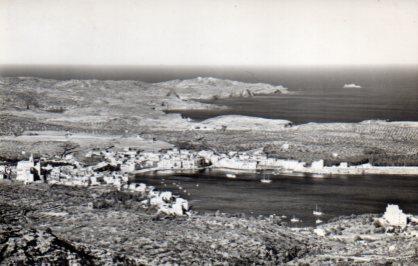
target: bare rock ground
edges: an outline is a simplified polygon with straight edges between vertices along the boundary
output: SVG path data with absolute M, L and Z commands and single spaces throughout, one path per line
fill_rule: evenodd
M 194 264 L 231 264 L 235 265 L 250 264 L 266 265 L 289 264 L 295 265 L 340 264 L 344 265 L 359 264 L 377 264 L 394 263 L 413 264 L 418 262 L 417 225 L 411 225 L 404 229 L 394 229 L 388 232 L 374 222 L 375 215 L 367 215 L 342 217 L 321 226 L 326 235 L 317 237 L 312 228 L 291 228 L 282 223 L 279 217 L 264 217 L 232 216 L 224 214 L 194 214 L 189 217 L 178 217 L 158 216 L 153 208 L 144 208 L 139 202 L 144 199 L 138 194 L 119 191 L 109 187 L 98 187 L 82 188 L 39 184 L 23 185 L 2 181 L 0 187 L 0 263 L 5 265 L 28 264 L 80 262 L 84 264 L 151 265 L 167 263 L 187 265 Z
M 316 254 L 308 254 L 289 263 L 294 265 L 313 264 L 326 264 L 357 265 L 361 264 L 372 265 L 415 265 L 418 261 L 418 225 L 411 225 L 403 229 L 391 227 L 387 228 L 382 227 L 376 220 L 378 215 L 365 214 L 351 217 L 339 217 L 319 227 L 325 231 L 326 236 L 318 238 L 317 244 L 322 246 L 322 251 Z
M 206 263 L 215 264 L 223 263 L 236 264 L 275 264 L 288 262 L 308 252 L 308 242 L 306 238 L 293 233 L 273 220 L 252 218 L 209 215 L 194 215 L 190 217 L 173 218 L 155 215 L 154 209 L 145 209 L 138 203 L 143 199 L 135 194 L 121 192 L 108 188 L 75 188 L 37 184 L 26 186 L 2 182 L 1 186 L 0 205 L 1 211 L 0 222 L 4 237 L 15 234 L 15 238 L 25 249 L 29 244 L 20 242 L 30 235 L 48 233 L 50 237 L 67 241 L 78 247 L 71 249 L 78 260 L 82 254 L 86 254 L 84 259 L 102 263 L 107 261 L 120 262 L 130 261 L 135 264 L 159 264 L 163 263 L 198 264 Z M 15 252 L 1 252 L 2 262 L 29 261 L 31 258 Z M 51 254 L 40 251 L 34 251 L 38 259 L 46 258 Z M 51 255 L 55 259 L 59 260 L 60 248 L 49 245 L 49 250 L 56 250 L 58 255 Z M 11 250 L 11 245 L 8 240 L 3 245 L 3 250 Z
M 56 237 L 49 229 L 44 230 L 30 229 L 24 228 L 20 226 L 14 226 L 0 225 L 0 245 L 1 253 L 0 262 L 4 265 L 15 265 L 20 264 L 31 265 L 52 264 L 67 265 L 76 263 L 86 265 L 94 265 L 94 257 L 84 252 L 84 250 Z

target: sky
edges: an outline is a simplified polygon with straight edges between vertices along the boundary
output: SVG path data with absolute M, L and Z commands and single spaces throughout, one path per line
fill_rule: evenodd
M 418 1 L 406 0 L 282 0 L 149 0 L 0 0 L 0 64 L 121 65 L 212 65 L 220 66 L 231 65 L 266 66 L 299 65 L 351 65 L 418 64 Z

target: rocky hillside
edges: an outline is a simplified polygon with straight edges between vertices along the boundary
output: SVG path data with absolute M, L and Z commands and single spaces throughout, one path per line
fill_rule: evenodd
M 198 78 L 187 80 L 175 80 L 158 83 L 159 86 L 171 89 L 182 99 L 210 99 L 234 97 L 246 97 L 256 95 L 283 93 L 288 93 L 288 89 L 282 86 L 277 86 L 261 83 L 249 83 L 213 78 L 206 78 L 198 77 Z
M 130 80 L 121 81 L 101 80 L 71 80 L 63 81 L 28 77 L 23 78 L 0 78 L 0 116 L 14 120 L 13 132 L 9 132 L 5 129 L 0 130 L 4 134 L 19 134 L 19 127 L 23 130 L 36 130 L 40 127 L 34 127 L 29 122 L 57 127 L 64 127 L 68 130 L 90 130 L 128 132 L 137 132 L 151 124 L 155 128 L 166 125 L 174 119 L 163 112 L 169 109 L 203 109 L 220 108 L 217 106 L 198 102 L 191 99 L 205 99 L 229 97 L 246 97 L 258 94 L 283 93 L 288 92 L 284 87 L 265 84 L 249 84 L 240 82 L 207 78 L 201 78 L 180 81 L 178 80 L 154 84 Z M 181 118 L 177 117 L 174 125 L 179 126 L 182 122 Z

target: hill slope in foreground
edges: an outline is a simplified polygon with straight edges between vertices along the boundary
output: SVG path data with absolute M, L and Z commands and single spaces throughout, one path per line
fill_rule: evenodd
M 144 209 L 140 202 L 144 199 L 140 194 L 133 194 L 102 186 L 89 188 L 60 186 L 50 186 L 43 184 L 18 185 L 0 182 L 0 263 L 6 265 L 39 265 L 46 262 L 55 264 L 112 265 L 209 264 L 229 264 L 236 265 L 249 264 L 276 265 L 283 264 L 298 265 L 339 264 L 346 265 L 398 263 L 411 265 L 417 262 L 416 238 L 417 226 L 412 224 L 403 229 L 385 227 L 376 222 L 376 215 L 365 215 L 340 218 L 319 227 L 320 231 L 314 231 L 313 227 L 291 229 L 279 216 L 259 217 L 234 216 L 223 214 L 195 214 L 189 217 L 169 217 L 156 214 L 153 208 Z M 384 231 L 392 230 L 390 234 Z

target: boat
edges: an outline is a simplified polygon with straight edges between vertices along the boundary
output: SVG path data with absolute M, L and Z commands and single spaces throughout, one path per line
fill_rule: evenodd
M 351 84 L 346 84 L 342 87 L 345 88 L 363 88 L 361 86 L 354 83 L 349 83 Z
M 262 183 L 270 183 L 273 181 L 271 179 L 263 178 L 260 180 Z
M 227 173 L 226 176 L 228 178 L 236 178 L 236 175 L 235 174 Z
M 317 224 L 319 224 L 323 222 L 322 220 L 318 219 L 314 222 Z
M 260 182 L 265 183 L 270 183 L 273 181 L 271 179 L 265 176 L 263 176 L 260 180 Z
M 313 215 L 317 216 L 321 216 L 323 213 L 319 210 L 317 205 L 316 204 L 316 208 L 313 212 Z
M 301 221 L 301 220 L 297 218 L 294 216 L 293 217 L 290 221 L 293 223 L 297 223 Z

